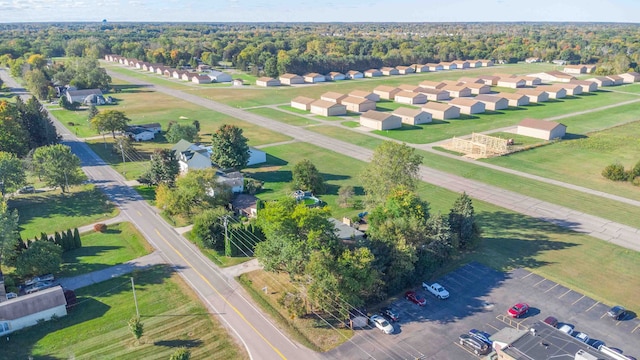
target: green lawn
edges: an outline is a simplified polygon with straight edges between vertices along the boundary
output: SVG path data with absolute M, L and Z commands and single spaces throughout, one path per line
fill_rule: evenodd
M 291 125 L 296 126 L 305 126 L 313 124 L 317 124 L 318 122 L 308 117 L 304 117 L 291 114 L 271 108 L 254 108 L 247 111 L 269 118 Z
M 90 137 L 99 135 L 99 133 L 90 127 L 90 124 L 87 119 L 88 113 L 87 109 L 80 109 L 73 111 L 58 108 L 54 110 L 51 110 L 51 114 L 56 118 L 68 129 L 78 137 Z M 106 108 L 100 107 L 101 111 Z
M 215 318 L 201 303 L 199 299 L 177 274 L 168 266 L 159 266 L 134 273 L 137 300 L 145 332 L 139 342 L 134 339 L 126 323 L 136 313 L 128 275 L 76 290 L 78 304 L 68 315 L 55 321 L 50 321 L 12 334 L 10 341 L 4 342 L 0 356 L 4 359 L 26 359 L 32 357 L 36 359 L 168 359 L 178 347 L 190 347 L 192 359 L 248 359 L 248 355 L 235 342 Z
M 115 265 L 124 263 L 150 253 L 152 249 L 143 237 L 131 223 L 126 222 L 108 225 L 106 231 L 102 233 L 93 231 L 81 234 L 82 248 L 71 250 L 63 253 L 63 263 L 58 277 L 71 277 L 103 269 Z
M 640 159 L 640 143 L 636 134 L 640 134 L 640 120 L 624 125 L 615 127 L 599 132 L 591 133 L 586 137 L 563 141 L 539 148 L 506 156 L 483 160 L 489 163 L 570 183 L 640 201 L 640 189 L 628 182 L 613 182 L 602 177 L 601 172 L 609 164 L 619 162 L 629 169 L 635 165 Z M 621 219 L 640 216 L 640 213 L 631 212 L 626 217 L 622 214 Z M 609 117 L 603 116 L 598 118 L 604 122 L 609 121 Z M 640 111 L 635 109 L 636 119 L 640 119 Z M 611 116 L 620 119 L 624 119 L 624 115 Z M 640 221 L 633 220 L 638 228 Z M 585 117 L 582 121 L 586 122 L 590 120 Z M 596 120 L 593 125 L 598 125 Z M 639 215 L 632 216 L 635 213 Z
M 191 83 L 185 82 L 181 80 L 170 78 L 172 79 L 145 71 L 126 67 L 122 65 L 104 61 L 101 61 L 101 66 L 113 72 L 139 79 L 144 82 L 145 82 L 181 90 L 189 89 Z
M 48 234 L 93 223 L 116 216 L 119 211 L 111 202 L 107 201 L 106 196 L 92 185 L 72 187 L 71 192 L 62 195 L 59 190 L 20 196 L 9 200 L 9 207 L 18 210 L 20 222 L 20 234 L 23 240 L 32 239 L 43 232 Z
M 187 239 L 196 245 L 203 254 L 213 262 L 222 268 L 232 266 L 251 260 L 251 257 L 243 256 L 235 256 L 229 257 L 224 255 L 224 251 L 218 251 L 205 247 L 203 243 L 193 235 L 191 231 L 187 231 L 184 235 Z
M 125 162 L 123 163 L 122 155 L 113 151 L 113 145 L 114 141 L 112 137 L 108 136 L 103 139 L 87 140 L 86 143 L 98 156 L 111 166 L 118 172 L 124 175 L 126 179 L 131 180 L 139 178 L 142 174 L 148 170 L 150 157 L 156 148 L 169 148 L 173 145 L 165 142 L 154 141 L 150 142 L 137 142 L 133 144 L 135 151 L 127 153 L 125 157 Z

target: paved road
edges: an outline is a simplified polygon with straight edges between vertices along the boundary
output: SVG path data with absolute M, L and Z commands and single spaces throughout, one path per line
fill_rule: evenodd
M 180 235 L 161 218 L 157 214 L 138 193 L 126 185 L 123 177 L 100 159 L 86 144 L 80 141 L 58 122 L 53 120 L 63 139 L 63 143 L 71 147 L 73 151 L 81 160 L 83 169 L 87 175 L 121 210 L 120 217 L 133 223 L 145 237 L 167 264 L 171 265 L 195 291 L 208 308 L 247 350 L 251 359 L 303 359 L 307 360 L 318 359 L 320 355 L 292 341 L 269 319 L 255 306 L 248 295 L 232 277 L 225 274 L 192 244 Z M 0 68 L 0 76 L 15 94 L 29 96 L 4 70 Z
M 422 166 L 418 172 L 423 181 L 459 193 L 466 191 L 470 196 L 507 209 L 542 220 L 613 243 L 640 252 L 640 230 L 629 226 L 546 202 L 476 181 Z M 109 71 L 110 76 L 132 83 L 147 86 L 152 89 L 227 115 L 258 125 L 289 136 L 297 140 L 307 142 L 328 150 L 338 152 L 344 155 L 363 161 L 369 161 L 374 151 L 298 127 L 290 125 L 236 108 L 178 90 L 143 82 L 138 79 Z

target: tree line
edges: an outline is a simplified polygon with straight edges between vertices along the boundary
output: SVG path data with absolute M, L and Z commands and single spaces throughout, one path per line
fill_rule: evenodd
M 61 56 L 98 58 L 110 53 L 175 67 L 194 65 L 199 61 L 213 65 L 221 61 L 230 62 L 242 70 L 273 76 L 287 72 L 297 73 L 360 70 L 376 67 L 468 59 L 490 58 L 511 63 L 531 57 L 538 57 L 545 61 L 559 59 L 574 63 L 597 63 L 602 72 L 618 73 L 638 68 L 640 53 L 640 37 L 637 24 L 568 23 L 330 23 L 196 24 L 75 24 L 4 24 L 0 26 L 0 64 L 5 59 L 27 58 L 32 54 L 41 54 L 47 57 Z

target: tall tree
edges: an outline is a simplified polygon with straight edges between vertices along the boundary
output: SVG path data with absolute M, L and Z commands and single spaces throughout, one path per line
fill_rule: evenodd
M 322 175 L 311 161 L 307 159 L 305 159 L 295 164 L 292 170 L 292 180 L 293 186 L 296 190 L 299 189 L 306 191 L 310 191 L 316 194 L 323 194 L 326 188 L 324 179 Z
M 49 87 L 50 82 L 43 71 L 39 69 L 34 69 L 26 73 L 24 77 L 27 87 L 31 93 L 35 94 L 39 99 L 47 99 L 49 92 Z
M 4 197 L 6 190 L 13 190 L 24 184 L 26 179 L 23 164 L 21 160 L 11 153 L 0 151 L 0 191 Z
M 151 157 L 150 168 L 143 176 L 144 178 L 148 180 L 150 184 L 156 185 L 161 184 L 166 184 L 171 187 L 173 186 L 180 170 L 178 160 L 176 157 L 174 152 L 170 149 L 155 149 Z
M 48 186 L 59 186 L 63 193 L 67 191 L 69 186 L 82 184 L 80 183 L 87 178 L 80 168 L 80 160 L 76 155 L 71 152 L 71 148 L 65 145 L 59 144 L 41 147 L 36 149 L 33 155 L 33 161 L 34 165 L 37 169 L 37 173 L 41 174 Z
M 403 186 L 407 189 L 411 191 L 415 190 L 418 178 L 418 171 L 419 167 L 422 162 L 422 156 L 415 153 L 415 149 L 404 144 L 400 144 L 390 141 L 386 141 L 376 148 L 370 163 L 366 167 L 360 177 L 361 182 L 364 189 L 367 203 L 372 206 L 384 203 L 390 191 L 399 186 Z
M 479 240 L 481 235 L 481 231 L 479 226 L 475 219 L 474 209 L 471 198 L 464 191 L 456 200 L 449 214 L 449 222 L 454 240 L 460 250 L 470 249 L 476 245 Z
M 95 116 L 99 114 L 100 112 L 97 107 L 93 104 L 91 104 L 89 108 L 88 114 L 87 117 L 87 121 L 91 122 Z
M 113 139 L 115 139 L 115 132 L 120 131 L 124 132 L 127 128 L 130 120 L 123 112 L 116 110 L 107 110 L 96 115 L 91 121 L 91 126 L 96 130 L 100 132 L 107 131 L 112 132 Z
M 177 179 L 175 187 L 168 190 L 169 192 L 160 196 L 156 196 L 156 205 L 173 215 L 179 214 L 189 218 L 195 213 L 214 206 L 227 204 L 231 198 L 230 190 L 216 181 L 216 174 L 214 168 L 199 170 L 191 170 L 184 176 Z M 157 188 L 165 192 L 161 187 Z
M 49 241 L 35 241 L 24 251 L 18 255 L 16 263 L 16 272 L 18 275 L 23 277 L 58 272 L 62 261 L 62 248 L 54 243 Z
M 168 142 L 172 143 L 176 143 L 183 139 L 189 142 L 193 142 L 196 137 L 198 133 L 198 129 L 194 125 L 190 124 L 175 124 L 170 127 L 170 129 L 166 132 L 165 136 Z
M 231 214 L 223 206 L 210 209 L 206 209 L 198 214 L 194 217 L 192 234 L 203 243 L 206 247 L 220 251 L 224 250 L 224 238 L 225 234 L 224 231 L 223 218 Z
M 19 241 L 18 224 L 18 214 L 17 210 L 9 210 L 6 202 L 3 198 L 0 202 L 0 273 L 3 264 L 9 264 L 8 261 L 16 256 L 17 242 Z
M 212 136 L 212 151 L 211 160 L 221 168 L 231 168 L 239 170 L 247 166 L 250 155 L 247 138 L 243 136 L 243 130 L 233 125 L 222 125 Z
M 23 127 L 19 120 L 19 114 L 15 106 L 2 99 L 0 102 L 0 151 L 3 151 L 12 153 L 19 157 L 21 157 L 27 154 L 29 147 L 29 134 Z
M 48 114 L 40 102 L 35 97 L 31 97 L 25 104 L 20 98 L 17 98 L 15 105 L 18 112 L 18 118 L 23 127 L 27 131 L 29 138 L 29 148 L 34 149 L 41 146 L 55 144 L 60 140 L 56 129 Z

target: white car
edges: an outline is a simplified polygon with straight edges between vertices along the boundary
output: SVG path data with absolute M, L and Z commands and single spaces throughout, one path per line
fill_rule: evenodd
M 379 315 L 372 315 L 370 319 L 375 325 L 375 326 L 386 334 L 392 334 L 394 331 L 394 327 L 383 317 Z
M 449 293 L 443 286 L 438 283 L 429 284 L 423 282 L 422 287 L 423 285 L 423 288 L 431 293 L 435 296 L 440 299 L 446 299 L 449 297 Z
M 586 343 L 588 342 L 590 338 L 589 337 L 586 333 L 580 332 L 578 332 L 575 336 L 575 338 L 584 343 Z
M 568 335 L 572 335 L 573 333 L 573 328 L 571 325 L 565 324 L 558 329 L 558 330 L 567 334 Z

